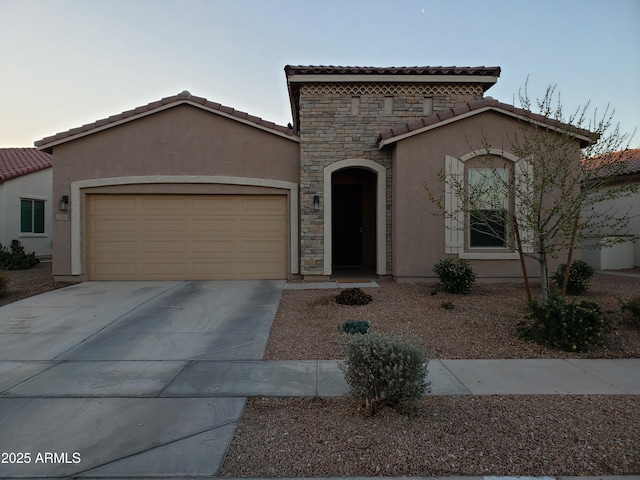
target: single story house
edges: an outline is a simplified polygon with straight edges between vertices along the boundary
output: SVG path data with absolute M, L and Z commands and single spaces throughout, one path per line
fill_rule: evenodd
M 35 252 L 37 257 L 50 257 L 52 252 L 52 155 L 34 148 L 0 148 L 0 242 L 4 247 L 9 248 L 13 240 L 19 240 L 27 253 Z
M 582 242 L 582 258 L 597 270 L 619 270 L 640 267 L 640 187 L 636 192 L 629 195 L 600 202 L 594 209 L 599 213 L 606 212 L 610 215 L 625 215 L 629 217 L 629 224 L 624 232 L 611 231 L 606 233 L 610 237 L 624 241 L 610 245 L 601 238 L 585 238 Z M 640 149 L 629 149 L 617 152 L 610 161 L 624 165 L 618 171 L 622 172 L 617 180 L 610 185 L 614 188 L 622 182 L 640 185 Z
M 147 279 L 324 279 L 354 267 L 400 281 L 433 280 L 433 265 L 448 254 L 471 259 L 481 279 L 521 278 L 518 254 L 503 246 L 478 244 L 466 232 L 452 229 L 445 217 L 432 215 L 424 182 L 444 170 L 466 176 L 485 157 L 499 157 L 512 177 L 528 165 L 506 149 L 479 150 L 485 140 L 499 146 L 525 122 L 552 132 L 555 127 L 516 108 L 483 95 L 499 78 L 500 67 L 391 67 L 285 66 L 293 123 L 282 126 L 185 92 L 36 141 L 38 149 L 54 157 L 53 198 L 68 199 L 68 212 L 54 217 L 54 273 L 57 279 L 74 280 Z M 576 135 L 576 153 L 587 138 Z

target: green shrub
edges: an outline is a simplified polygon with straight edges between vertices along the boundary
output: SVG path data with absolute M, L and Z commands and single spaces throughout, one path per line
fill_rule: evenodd
M 365 320 L 346 320 L 339 329 L 347 333 L 352 335 L 357 333 L 364 334 L 368 333 L 371 328 L 369 322 Z
M 1 298 L 7 295 L 9 290 L 9 280 L 7 275 L 5 271 L 0 269 L 0 298 Z
M 353 306 L 364 305 L 369 303 L 373 300 L 372 296 L 364 292 L 359 288 L 349 288 L 342 291 L 335 299 L 338 304 Z
M 407 412 L 415 410 L 423 396 L 428 390 L 429 384 L 426 379 L 428 359 L 426 354 L 415 344 L 403 336 L 373 332 L 369 334 L 351 336 L 344 344 L 346 360 L 339 365 L 350 388 L 350 394 L 359 404 L 359 410 L 368 415 L 374 414 L 380 409 L 388 406 Z
M 441 302 L 440 307 L 446 310 L 451 310 L 455 308 L 455 307 L 453 303 L 448 301 L 443 301 L 445 302 Z
M 640 296 L 639 296 L 626 303 L 621 303 L 621 311 L 629 311 L 635 318 L 640 323 Z
M 434 267 L 433 270 L 440 280 L 439 289 L 447 293 L 468 293 L 471 289 L 476 279 L 476 274 L 468 260 L 462 259 L 445 258 L 437 263 Z
M 28 254 L 25 253 L 24 248 L 19 241 L 13 240 L 9 250 L 0 243 L 0 269 L 15 270 L 29 269 L 39 263 L 39 261 L 35 256 L 35 252 Z
M 595 271 L 589 264 L 582 260 L 577 260 L 572 262 L 569 272 L 569 277 L 567 285 L 567 293 L 571 295 L 580 295 L 588 292 L 590 280 Z M 564 278 L 566 269 L 566 264 L 561 264 L 553 275 L 552 280 L 559 288 L 563 287 Z
M 547 304 L 542 303 L 535 299 L 526 303 L 530 313 L 528 318 L 532 320 L 533 324 L 521 323 L 518 327 L 520 337 L 526 340 L 530 340 L 556 348 L 572 352 L 586 352 L 593 346 L 602 345 L 605 334 L 612 330 L 610 321 L 603 313 L 599 305 L 593 302 L 585 301 L 578 303 L 566 301 L 559 293 L 554 293 Z

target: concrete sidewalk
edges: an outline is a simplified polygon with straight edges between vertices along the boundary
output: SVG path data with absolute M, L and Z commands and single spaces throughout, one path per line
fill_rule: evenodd
M 203 359 L 183 361 L 76 361 L 21 363 L 8 362 L 0 363 L 0 372 L 3 379 L 0 383 L 0 398 L 31 397 L 43 398 L 106 397 L 171 398 L 285 396 L 310 396 L 333 397 L 347 393 L 348 387 L 338 366 L 338 360 L 305 361 L 216 360 Z M 522 359 L 500 360 L 434 360 L 429 361 L 430 395 L 552 395 L 623 394 L 640 395 L 640 359 L 605 360 L 601 359 Z
M 262 361 L 271 325 L 284 287 L 284 282 L 220 282 L 90 282 L 44 294 L 0 308 L 0 451 L 29 453 L 32 457 L 30 464 L 0 464 L 0 478 L 216 478 L 249 396 L 340 396 L 348 391 L 337 360 L 305 361 Z M 572 394 L 640 395 L 640 359 L 618 360 L 529 360 L 457 360 L 431 359 L 427 379 L 432 383 L 429 395 Z M 53 463 L 36 462 L 38 453 L 63 454 Z
M 512 395 L 555 394 L 572 395 L 601 394 L 612 395 L 627 394 L 640 395 L 640 359 L 608 360 L 590 359 L 567 360 L 557 359 L 541 360 L 523 359 L 519 360 L 430 360 L 429 367 L 430 395 Z M 347 394 L 348 388 L 336 360 L 319 361 L 239 361 L 225 362 L 207 361 L 195 362 L 185 368 L 177 378 L 161 392 L 160 397 L 199 397 L 311 396 L 332 397 Z

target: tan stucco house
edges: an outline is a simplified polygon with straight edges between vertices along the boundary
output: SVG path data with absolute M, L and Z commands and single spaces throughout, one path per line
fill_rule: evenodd
M 0 242 L 5 248 L 9 248 L 14 240 L 19 241 L 27 253 L 34 252 L 38 257 L 45 258 L 50 257 L 52 252 L 52 156 L 34 148 L 0 148 Z
M 68 210 L 54 216 L 54 275 L 59 279 L 101 280 L 118 279 L 206 279 L 327 278 L 347 268 L 358 268 L 401 281 L 433 279 L 432 266 L 447 254 L 471 259 L 480 276 L 486 279 L 517 278 L 521 273 L 517 254 L 499 245 L 476 244 L 468 234 L 447 224 L 449 220 L 432 214 L 423 184 L 444 169 L 464 176 L 486 155 L 502 158 L 512 176 L 528 165 L 506 149 L 479 150 L 472 147 L 488 140 L 494 145 L 505 145 L 504 138 L 526 121 L 539 128 L 523 111 L 484 96 L 500 75 L 500 67 L 390 67 L 286 66 L 285 70 L 292 112 L 292 123 L 287 128 L 184 92 L 135 109 L 40 140 L 35 146 L 54 155 L 53 199 L 69 198 Z

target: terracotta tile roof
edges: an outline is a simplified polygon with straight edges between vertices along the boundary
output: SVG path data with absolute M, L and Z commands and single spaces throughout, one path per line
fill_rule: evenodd
M 599 168 L 610 165 L 615 173 L 619 175 L 630 175 L 640 173 L 640 148 L 636 149 L 630 149 L 609 153 L 611 154 L 603 155 L 583 160 L 583 163 L 587 169 L 595 168 Z M 620 165 L 624 163 L 624 167 Z
M 279 134 L 294 137 L 293 130 L 288 128 L 235 109 L 194 95 L 187 91 L 183 91 L 179 94 L 162 99 L 103 119 L 44 138 L 35 142 L 35 146 L 49 152 L 54 145 L 67 141 L 113 126 L 121 124 L 139 117 L 148 115 L 158 111 L 182 104 L 191 104 L 238 120 L 242 122 L 265 130 L 269 130 Z
M 329 74 L 342 75 L 470 75 L 499 76 L 501 71 L 500 67 L 486 67 L 482 66 L 472 67 L 442 66 L 381 67 L 363 66 L 299 66 L 286 65 L 285 70 L 286 76 L 297 75 L 325 75 Z
M 439 112 L 427 117 L 414 120 L 391 128 L 381 133 L 377 140 L 380 148 L 393 143 L 412 134 L 444 124 L 477 113 L 487 110 L 498 111 L 533 122 L 537 122 L 560 129 L 573 129 L 576 135 L 581 138 L 584 144 L 593 139 L 593 134 L 587 130 L 575 128 L 563 123 L 516 107 L 512 105 L 500 102 L 490 97 L 486 97 L 482 100 L 458 105 L 450 109 Z
M 425 81 L 445 81 L 449 83 L 457 83 L 476 82 L 481 84 L 484 92 L 494 85 L 501 72 L 501 68 L 497 66 L 492 67 L 478 66 L 474 67 L 442 66 L 379 67 L 365 66 L 302 66 L 286 65 L 284 69 L 286 74 L 293 119 L 296 132 L 299 127 L 299 107 L 300 86 L 307 81 L 315 83 L 352 82 L 387 82 L 419 83 Z M 456 80 L 439 78 L 445 76 L 458 78 Z M 487 77 L 481 79 L 476 77 Z
M 0 148 L 0 183 L 10 179 L 51 167 L 52 165 L 52 157 L 47 153 L 39 151 L 34 148 Z

